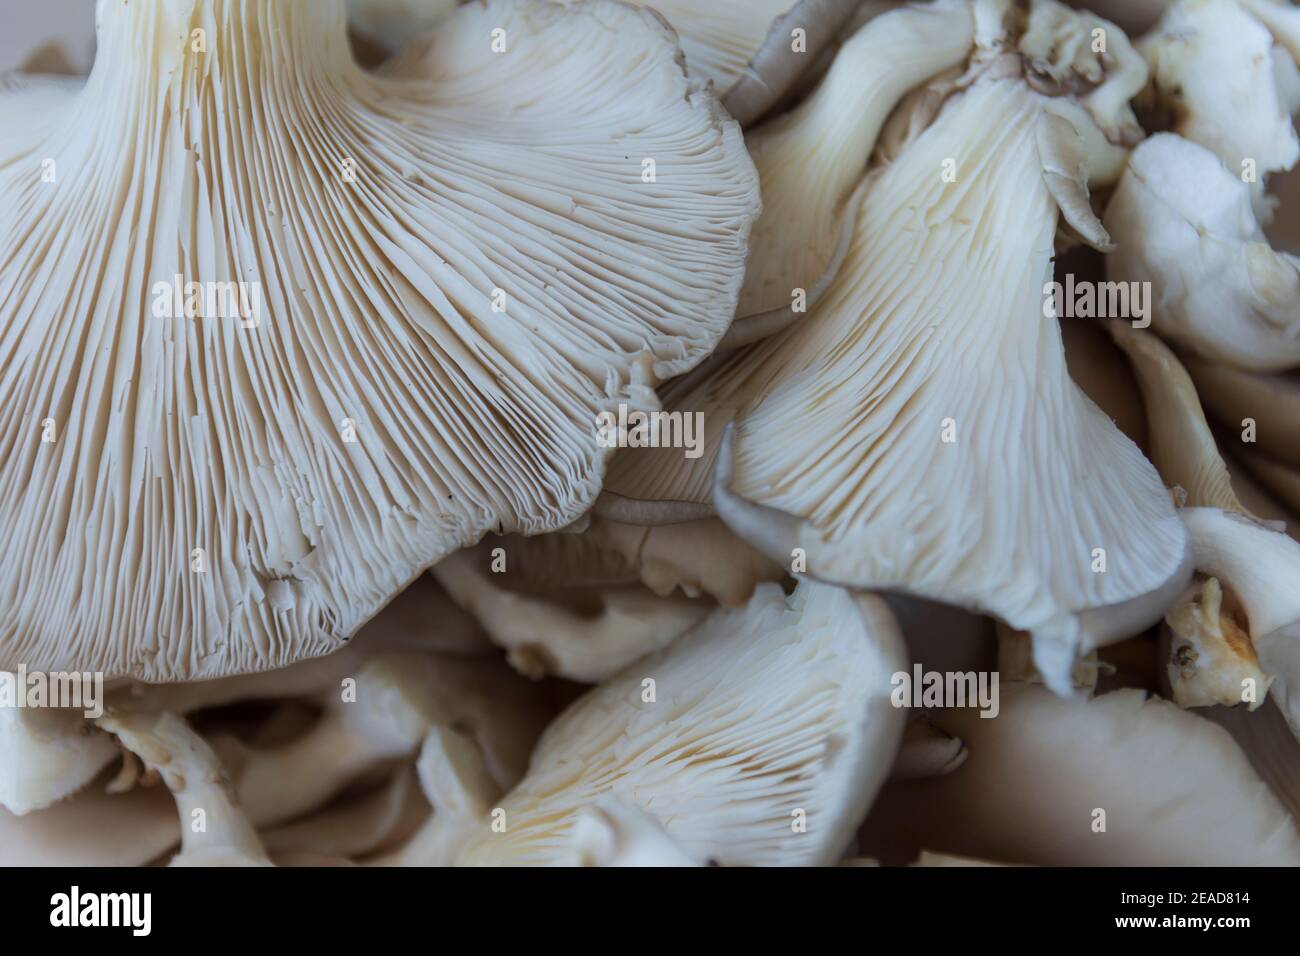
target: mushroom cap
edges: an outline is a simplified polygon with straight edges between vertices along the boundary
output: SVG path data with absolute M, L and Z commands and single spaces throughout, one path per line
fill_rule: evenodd
M 1137 146 L 1105 212 L 1104 225 L 1119 248 L 1107 258 L 1107 274 L 1110 281 L 1151 283 L 1153 328 L 1163 337 L 1208 359 L 1259 372 L 1278 371 L 1300 364 L 1300 258 L 1271 249 L 1252 207 L 1250 188 L 1206 148 L 1174 134 L 1161 133 Z
M 1119 690 L 1093 698 L 1062 699 L 1039 687 L 1013 684 L 1002 686 L 999 717 L 982 720 L 975 709 L 950 709 L 931 713 L 932 721 L 967 744 L 970 757 L 952 774 L 885 787 L 860 833 L 860 851 L 891 861 L 912 860 L 922 848 L 990 860 L 1047 865 L 1297 865 L 1300 861 L 1300 839 L 1294 822 L 1226 732 L 1200 716 L 1134 690 Z M 1094 830 L 1098 810 L 1104 811 L 1105 831 Z
M 907 146 L 864 196 L 849 257 L 824 299 L 799 324 L 747 350 L 725 368 L 729 405 L 741 409 L 716 471 L 713 501 L 725 523 L 774 560 L 788 560 L 796 547 L 806 554 L 809 574 L 841 585 L 896 590 L 986 612 L 1035 635 L 1036 664 L 1054 688 L 1068 689 L 1075 654 L 1153 625 L 1191 579 L 1187 540 L 1162 481 L 1140 452 L 1070 380 L 1049 296 L 1057 205 L 1044 180 L 1037 133 L 1038 116 L 1048 101 L 1018 76 L 988 72 L 947 104 L 933 125 Z M 941 175 L 951 162 L 955 182 Z
M 539 743 L 523 781 L 503 799 L 504 832 L 494 832 L 486 820 L 461 859 L 470 864 L 555 864 L 571 858 L 570 832 L 578 813 L 608 795 L 653 815 L 689 858 L 726 864 L 828 864 L 839 858 L 869 801 L 886 776 L 903 729 L 904 712 L 890 704 L 891 676 L 906 664 L 896 624 L 881 600 L 803 581 L 789 599 L 774 585 L 762 585 L 745 609 L 719 611 L 667 649 L 638 662 L 578 700 L 550 726 Z
M 532 0 L 492 0 L 460 9 L 377 77 L 360 71 L 347 51 L 342 0 L 101 4 L 99 57 L 86 86 L 49 125 L 18 129 L 0 145 L 0 220 L 14 224 L 0 246 L 1 434 L 11 451 L 0 464 L 0 526 L 9 545 L 0 567 L 0 666 L 94 670 L 153 681 L 188 680 L 269 669 L 334 650 L 427 566 L 492 529 L 536 534 L 568 525 L 591 506 L 610 450 L 594 441 L 598 411 L 653 404 L 652 384 L 690 369 L 716 346 L 734 310 L 758 188 L 738 127 L 683 73 L 673 35 L 654 14 L 607 0 L 560 6 Z M 57 182 L 41 182 L 40 159 L 57 160 Z M 142 168 L 156 188 L 138 189 Z
M 1172 131 L 1212 151 L 1235 176 L 1242 176 L 1247 160 L 1256 171 L 1249 190 L 1261 216 L 1267 211 L 1263 184 L 1268 173 L 1292 168 L 1300 158 L 1300 143 L 1290 117 L 1300 106 L 1300 85 L 1296 61 L 1283 45 L 1276 44 L 1267 26 L 1240 0 L 1181 0 L 1172 4 L 1160 22 L 1138 46 L 1150 65 L 1152 85 L 1159 105 L 1176 116 Z

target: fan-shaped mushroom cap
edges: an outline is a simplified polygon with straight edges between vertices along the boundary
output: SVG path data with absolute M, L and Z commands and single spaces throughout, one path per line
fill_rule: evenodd
M 1138 45 L 1150 66 L 1152 86 L 1160 106 L 1175 115 L 1174 132 L 1214 153 L 1233 176 L 1246 179 L 1257 213 L 1264 217 L 1268 209 L 1263 189 L 1267 174 L 1292 168 L 1300 157 L 1300 145 L 1290 116 L 1300 107 L 1300 80 L 1296 61 L 1284 46 L 1275 43 L 1269 29 L 1239 0 L 1181 0 L 1173 4 L 1152 32 Z M 1201 190 L 1194 189 L 1187 197 L 1188 205 L 1202 201 Z
M 1255 371 L 1270 372 L 1300 364 L 1300 258 L 1272 250 L 1252 209 L 1248 186 L 1207 149 L 1173 134 L 1159 134 L 1137 146 L 1107 208 L 1104 225 L 1119 248 L 1107 260 L 1107 275 L 1113 281 L 1151 283 L 1154 328 L 1167 339 L 1206 358 Z
M 1300 861 L 1300 839 L 1294 823 L 1226 732 L 1193 713 L 1129 689 L 1091 698 L 1062 699 L 1032 685 L 1004 685 L 998 719 L 983 720 L 975 709 L 947 710 L 930 715 L 940 726 L 966 743 L 970 756 L 954 774 L 885 787 L 860 834 L 861 851 L 891 861 L 911 860 L 923 848 L 991 860 L 1050 865 L 1297 865 Z
M 13 225 L 0 247 L 1 403 L 0 528 L 8 545 L 0 570 L 0 665 L 92 670 L 161 682 L 268 669 L 332 651 L 427 566 L 492 529 L 534 534 L 572 523 L 595 499 L 608 450 L 594 441 L 598 411 L 654 404 L 648 385 L 692 368 L 716 346 L 733 313 L 758 186 L 737 125 L 683 73 L 673 35 L 653 13 L 604 0 L 563 7 L 534 0 L 489 0 L 460 9 L 377 77 L 360 71 L 348 55 L 342 0 L 101 3 L 99 58 L 84 90 L 45 128 L 16 128 L 0 147 L 0 219 Z M 42 182 L 42 157 L 56 160 L 57 182 Z
M 806 581 L 787 599 L 776 585 L 762 585 L 746 609 L 719 611 L 666 650 L 641 660 L 579 700 L 546 730 L 523 781 L 500 804 L 501 831 L 484 819 L 462 863 L 555 863 L 568 861 L 576 814 L 607 794 L 654 815 L 689 858 L 731 864 L 809 864 L 834 862 L 842 852 L 855 825 L 887 773 L 902 730 L 904 712 L 890 704 L 890 677 L 906 664 L 895 622 L 881 601 Z
M 753 347 L 715 373 L 741 413 L 719 456 L 713 498 L 722 520 L 775 561 L 806 554 L 808 574 L 844 585 L 895 590 L 966 606 L 1034 634 L 1036 665 L 1054 688 L 1067 689 L 1076 653 L 1137 632 L 1157 621 L 1191 578 L 1190 553 L 1168 494 L 1151 464 L 1070 381 L 1045 284 L 1049 279 L 1058 205 L 1044 179 L 1038 126 L 1053 101 L 1030 86 L 1025 58 L 999 55 L 945 106 L 933 125 L 904 148 L 864 197 L 848 259 L 822 302 L 796 326 Z M 1127 124 L 1109 96 L 1094 98 L 1110 126 Z M 1080 122 L 1079 114 L 1056 111 L 1052 118 Z

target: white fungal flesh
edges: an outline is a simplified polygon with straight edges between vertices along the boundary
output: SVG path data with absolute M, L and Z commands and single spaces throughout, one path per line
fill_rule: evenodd
M 922 848 L 1001 862 L 1049 865 L 1171 866 L 1188 865 L 1300 865 L 1300 838 L 1293 821 L 1226 732 L 1198 715 L 1130 689 L 1091 698 L 1061 699 L 1043 688 L 1015 685 L 1002 688 L 999 718 L 984 721 L 974 709 L 950 709 L 931 716 L 944 730 L 962 739 L 971 751 L 968 761 L 951 775 L 887 786 L 874 807 L 860 836 L 861 851 L 893 862 L 913 859 Z
M 905 664 L 895 622 L 878 599 L 855 599 L 839 589 L 806 582 L 788 600 L 775 585 L 763 586 L 744 610 L 719 611 L 665 651 L 638 662 L 582 698 L 552 724 L 536 749 L 524 781 L 502 800 L 503 829 L 485 817 L 461 860 L 471 864 L 536 864 L 568 861 L 572 826 L 579 811 L 610 795 L 654 816 L 689 858 L 726 864 L 809 864 L 833 862 L 842 853 L 855 823 L 883 779 L 902 730 L 903 712 L 890 704 L 890 676 Z
M 1107 277 L 1113 281 L 1150 283 L 1153 326 L 1162 336 L 1213 361 L 1256 372 L 1275 372 L 1300 364 L 1300 258 L 1271 249 L 1252 207 L 1249 186 L 1208 149 L 1173 134 L 1158 134 L 1137 147 L 1107 207 L 1104 224 L 1118 248 L 1107 260 Z
M 380 78 L 360 72 L 348 54 L 341 0 L 102 4 L 99 58 L 85 88 L 48 127 L 17 130 L 0 145 L 0 220 L 13 224 L 0 246 L 0 436 L 9 452 L 0 465 L 0 665 L 86 668 L 158 681 L 264 670 L 335 649 L 425 567 L 492 528 L 533 534 L 572 523 L 595 499 L 607 450 L 592 440 L 597 411 L 653 400 L 644 385 L 691 368 L 715 346 L 732 315 L 757 189 L 738 129 L 681 70 L 672 33 L 654 15 L 605 0 L 562 6 L 495 0 L 461 9 Z M 175 315 L 175 276 L 213 293 L 199 319 Z M 211 283 L 244 283 L 238 310 Z M 42 182 L 43 158 L 57 162 L 57 182 Z M 493 52 L 493 30 L 504 30 L 505 52 Z
M 810 574 L 853 586 L 895 589 L 982 610 L 1035 635 L 1038 666 L 1053 687 L 1066 688 L 1076 653 L 1152 624 L 1186 583 L 1185 537 L 1156 470 L 1068 378 L 1056 323 L 1044 315 L 1044 283 L 1049 281 L 1057 209 L 1045 185 L 1035 141 L 1035 120 L 1044 100 L 1017 78 L 981 80 L 958 98 L 883 174 L 864 198 L 850 255 L 826 298 L 800 324 L 746 352 L 727 383 L 749 401 L 733 435 L 733 473 L 719 472 L 714 501 L 726 523 L 773 558 L 802 548 Z M 1134 602 L 1150 604 L 1116 629 L 1108 622 L 1081 618 L 1086 611 Z M 923 277 L 908 268 L 917 261 L 937 264 Z M 945 163 L 954 164 L 955 182 L 944 181 Z
M 741 320 L 777 309 L 790 309 L 797 290 L 803 290 L 809 303 L 815 299 L 845 233 L 844 223 L 851 193 L 864 176 L 868 158 L 889 112 L 909 90 L 951 66 L 964 63 L 971 49 L 973 25 L 966 5 L 943 3 L 901 8 L 873 19 L 841 47 L 831 68 L 815 92 L 799 108 L 759 128 L 748 139 L 763 189 L 764 211 L 754 229 L 751 254 L 738 310 Z

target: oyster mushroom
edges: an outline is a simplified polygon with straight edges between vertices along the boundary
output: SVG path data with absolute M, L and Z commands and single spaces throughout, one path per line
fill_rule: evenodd
M 819 52 L 834 41 L 838 30 L 858 6 L 858 0 L 711 0 L 707 4 L 694 0 L 630 0 L 635 3 L 652 7 L 665 17 L 678 33 L 691 75 L 713 83 L 729 113 L 745 126 L 762 116 L 816 60 Z
M 1090 698 L 1063 699 L 1032 685 L 1014 684 L 1003 687 L 999 719 L 982 721 L 973 709 L 934 711 L 930 719 L 966 743 L 970 755 L 962 767 L 948 775 L 886 786 L 860 832 L 861 851 L 890 862 L 912 860 L 922 848 L 994 861 L 1050 865 L 1296 865 L 1300 860 L 1300 838 L 1294 821 L 1253 770 L 1247 758 L 1223 729 L 1191 712 L 1133 690 L 1120 690 Z
M 1154 335 L 1123 322 L 1107 321 L 1106 328 L 1128 358 L 1136 375 L 1147 417 L 1149 455 L 1167 485 L 1180 487 L 1185 494 L 1185 505 L 1216 508 L 1243 513 L 1247 512 L 1233 489 L 1231 476 L 1206 419 L 1193 381 L 1172 350 Z
M 482 752 L 472 739 L 450 728 L 436 725 L 431 728 L 422 745 L 417 766 L 422 788 L 432 808 L 431 816 L 400 850 L 375 862 L 380 865 L 445 866 L 452 864 L 488 815 L 502 791 L 485 766 Z
M 0 287 L 3 461 L 0 465 L 0 528 L 8 545 L 0 569 L 0 666 L 93 670 L 160 683 L 271 669 L 334 650 L 429 565 L 492 530 L 537 534 L 571 524 L 595 499 L 608 450 L 591 439 L 598 411 L 654 407 L 653 384 L 691 369 L 717 345 L 735 308 L 749 227 L 760 203 L 738 126 L 683 72 L 674 36 L 654 14 L 605 0 L 564 7 L 533 0 L 492 0 L 460 8 L 378 76 L 362 72 L 348 53 L 342 0 L 268 2 L 101 3 L 98 59 L 85 87 L 46 123 L 14 128 L 0 151 Z M 42 182 L 43 159 L 56 163 L 57 179 Z
M 1223 641 L 1213 641 L 1213 646 L 1227 646 L 1222 653 L 1238 666 L 1227 671 L 1228 680 L 1235 683 L 1225 699 L 1210 702 L 1262 704 L 1272 678 L 1272 692 L 1294 727 L 1300 728 L 1300 707 L 1294 699 L 1295 689 L 1300 687 L 1300 544 L 1284 533 L 1235 513 L 1209 508 L 1188 508 L 1180 511 L 1193 545 L 1197 569 L 1232 596 L 1232 605 L 1217 616 L 1210 614 L 1217 596 L 1214 587 L 1200 598 L 1199 614 L 1169 620 L 1175 635 L 1199 653 L 1204 653 L 1205 637 L 1216 638 L 1216 617 L 1222 621 Z
M 264 846 L 279 864 L 291 854 L 314 853 L 345 859 L 357 859 L 387 850 L 405 841 L 423 823 L 429 812 L 414 769 L 408 765 L 395 772 L 382 786 L 352 799 L 333 804 L 308 817 L 267 830 L 260 834 Z
M 887 773 L 903 728 L 903 712 L 890 704 L 891 675 L 906 664 L 896 624 L 881 600 L 806 581 L 787 599 L 776 585 L 763 585 L 744 609 L 718 611 L 666 650 L 639 661 L 576 702 L 548 728 L 533 755 L 526 776 L 478 826 L 459 862 L 471 864 L 571 863 L 572 829 L 579 813 L 603 797 L 613 797 L 653 815 L 688 858 L 730 864 L 828 864 L 840 857 L 860 816 Z
M 1251 204 L 1250 188 L 1209 149 L 1167 132 L 1148 139 L 1135 149 L 1106 209 L 1105 226 L 1118 248 L 1107 260 L 1107 274 L 1110 281 L 1151 283 L 1153 327 L 1162 337 L 1203 358 L 1255 372 L 1275 372 L 1300 364 L 1300 258 L 1271 249 Z
M 746 138 L 759 173 L 765 209 L 754 228 L 751 254 L 734 324 L 725 343 L 732 347 L 757 340 L 800 318 L 822 296 L 845 258 L 852 236 L 857 192 L 870 186 L 864 179 L 867 163 L 890 111 L 909 91 L 968 58 L 974 27 L 967 2 L 941 2 L 909 5 L 872 18 L 840 48 L 831 67 L 814 92 L 794 110 L 767 123 Z
M 717 457 L 712 499 L 721 519 L 773 561 L 804 555 L 808 575 L 844 585 L 892 590 L 969 607 L 1034 635 L 1035 664 L 1054 689 L 1067 690 L 1076 656 L 1154 624 L 1191 579 L 1190 553 L 1174 508 L 1154 468 L 1070 380 L 1045 285 L 1067 177 L 1044 181 L 1044 142 L 1067 141 L 1064 154 L 1099 143 L 1106 168 L 1113 143 L 1125 141 L 1136 127 L 1124 98 L 1141 86 L 1144 71 L 1117 30 L 1052 3 L 1035 3 L 1023 23 L 1005 4 L 976 4 L 977 46 L 970 70 L 930 127 L 909 143 L 864 195 L 849 256 L 825 298 L 800 323 L 731 359 L 712 374 L 710 411 L 738 410 Z M 1100 241 L 1105 232 L 1075 204 L 1072 227 Z M 1093 28 L 1105 30 L 1113 55 L 1085 56 Z
M 106 790 L 103 777 L 74 795 L 42 810 L 18 817 L 0 806 L 0 866 L 134 867 L 147 865 L 169 853 L 181 842 L 180 825 L 175 801 L 164 787 L 138 788 L 117 795 Z
M 1292 168 L 1300 158 L 1300 145 L 1291 117 L 1300 107 L 1300 76 L 1295 58 L 1246 4 L 1237 0 L 1180 0 L 1171 6 L 1154 30 L 1138 44 L 1148 62 L 1157 106 L 1174 117 L 1173 132 L 1214 152 L 1231 174 L 1247 184 L 1257 215 L 1266 220 L 1271 209 L 1264 192 L 1267 175 Z M 1199 189 L 1188 198 L 1192 203 L 1202 198 Z
M 478 549 L 508 568 L 507 579 L 532 592 L 548 592 L 563 588 L 599 588 L 640 583 L 663 598 L 679 591 L 689 597 L 708 596 L 724 606 L 740 606 L 748 600 L 758 582 L 780 581 L 787 571 L 754 551 L 715 517 L 658 525 L 654 515 L 636 514 L 630 523 L 596 514 L 584 531 L 526 538 L 515 536 L 487 539 Z M 610 496 L 610 503 L 621 501 L 636 510 L 643 502 Z M 665 512 L 674 506 L 665 501 Z
M 286 822 L 322 806 L 353 782 L 387 766 L 415 756 L 433 726 L 465 727 L 487 755 L 491 774 L 505 786 L 519 778 L 537 734 L 545 724 L 546 705 L 528 683 L 496 665 L 409 654 L 390 654 L 367 663 L 348 685 L 322 694 L 318 701 L 324 715 L 305 732 L 276 747 L 255 747 L 228 736 L 212 741 L 232 776 L 239 801 L 258 827 Z

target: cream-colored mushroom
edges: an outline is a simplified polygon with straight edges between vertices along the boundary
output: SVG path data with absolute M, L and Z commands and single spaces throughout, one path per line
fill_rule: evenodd
M 296 854 L 313 853 L 337 858 L 355 860 L 392 849 L 408 839 L 428 817 L 428 805 L 423 794 L 414 768 L 408 765 L 398 770 L 381 786 L 359 797 L 335 803 L 308 817 L 264 831 L 260 835 L 264 846 L 279 865 L 286 865 L 285 860 L 294 860 Z
M 564 6 L 531 0 L 486 0 L 459 8 L 377 75 L 361 71 L 348 51 L 343 0 L 265 2 L 100 3 L 99 56 L 85 87 L 41 122 L 13 124 L 0 146 L 1 322 L 8 343 L 0 359 L 0 528 L 8 545 L 0 563 L 0 666 L 93 671 L 160 683 L 272 669 L 335 650 L 436 560 L 493 530 L 535 534 L 568 525 L 589 509 L 612 451 L 592 439 L 600 410 L 655 407 L 654 384 L 692 369 L 714 349 L 733 316 L 759 187 L 738 126 L 683 69 L 675 36 L 656 14 L 609 0 Z
M 1271 249 L 1251 205 L 1250 188 L 1209 149 L 1167 132 L 1155 136 L 1136 147 L 1105 212 L 1105 226 L 1118 248 L 1107 260 L 1107 277 L 1113 282 L 1150 283 L 1154 329 L 1163 337 L 1207 359 L 1258 372 L 1279 371 L 1300 363 L 1300 259 Z
M 477 831 L 460 862 L 472 864 L 552 864 L 572 861 L 572 827 L 580 811 L 608 795 L 653 815 L 688 858 L 725 864 L 826 864 L 839 859 L 871 797 L 886 776 L 902 731 L 904 712 L 890 703 L 891 675 L 906 664 L 896 624 L 880 600 L 805 581 L 789 599 L 774 585 L 763 585 L 744 610 L 720 610 L 666 650 L 637 662 L 575 703 L 550 726 L 535 751 L 526 776 Z
M 794 110 L 760 127 L 746 139 L 760 176 L 765 208 L 752 234 L 750 257 L 735 323 L 727 335 L 727 345 L 736 346 L 760 339 L 799 319 L 822 296 L 842 264 L 852 238 L 856 191 L 867 188 L 864 177 L 875 142 L 891 110 L 909 91 L 947 69 L 967 61 L 974 31 L 968 3 L 941 1 L 909 5 L 874 17 L 840 48 L 829 71 L 809 98 Z
M 1300 145 L 1291 117 L 1300 107 L 1300 79 L 1295 58 L 1286 46 L 1276 42 L 1269 28 L 1240 0 L 1177 0 L 1138 46 L 1150 65 L 1151 81 L 1158 107 L 1174 116 L 1173 132 L 1214 152 L 1231 174 L 1247 185 L 1257 216 L 1266 221 L 1272 211 L 1264 192 L 1267 175 L 1292 168 L 1300 158 Z M 1200 189 L 1188 196 L 1188 203 L 1204 202 Z
M 1131 689 L 1067 700 L 1027 684 L 1004 685 L 999 718 L 983 721 L 973 709 L 935 711 L 930 717 L 948 732 L 964 740 L 970 753 L 963 766 L 949 775 L 887 786 L 877 799 L 860 834 L 861 851 L 893 863 L 911 860 L 923 849 L 994 861 L 1049 865 L 1297 865 L 1300 861 L 1300 839 L 1294 822 L 1225 731 L 1194 713 Z
M 236 799 L 222 766 L 215 753 L 181 718 L 171 714 L 110 714 L 99 719 L 100 726 L 112 733 L 148 767 L 159 774 L 174 798 L 181 823 L 181 850 L 169 863 L 173 866 L 270 866 L 270 862 L 252 824 Z
M 462 661 L 408 653 L 386 655 L 365 665 L 351 680 L 317 698 L 324 714 L 308 731 L 279 746 L 261 749 L 227 736 L 213 742 L 234 781 L 240 803 L 259 828 L 285 822 L 320 807 L 353 782 L 373 771 L 415 756 L 433 726 L 465 727 L 486 754 L 491 774 L 505 787 L 518 779 L 536 736 L 545 724 L 546 706 L 538 691 L 494 662 Z
M 1142 82 L 1142 67 L 1126 57 L 1083 57 L 1096 18 L 1072 16 L 1057 4 L 1035 3 L 1024 23 L 1007 6 L 978 4 L 975 62 L 934 123 L 883 170 L 863 201 L 849 258 L 826 297 L 801 322 L 713 371 L 709 411 L 737 410 L 734 431 L 717 459 L 713 501 L 725 523 L 774 561 L 806 554 L 808 574 L 836 583 L 901 591 L 990 613 L 1035 637 L 1035 664 L 1054 688 L 1067 689 L 1076 656 L 1154 624 L 1189 581 L 1191 570 L 1185 535 L 1156 470 L 1068 378 L 1050 295 L 1045 298 L 1062 184 L 1054 192 L 1045 181 L 1040 128 L 1050 139 L 1072 131 L 1086 148 L 1101 129 L 1123 141 L 1136 125 L 1123 98 Z M 1076 206 L 1074 229 L 1101 238 Z M 1110 50 L 1118 50 L 1119 30 L 1109 26 Z M 1029 51 L 1016 47 L 1022 35 L 1035 38 Z
M 471 738 L 447 727 L 434 725 L 424 740 L 417 765 L 422 788 L 432 809 L 431 815 L 421 827 L 400 849 L 376 862 L 381 865 L 422 866 L 447 866 L 455 862 L 462 851 L 481 830 L 489 826 L 489 814 L 503 790 L 487 771 L 480 748 Z
M 492 572 L 494 559 L 486 548 L 481 547 L 446 557 L 432 572 L 464 609 L 475 615 L 495 643 L 508 650 L 510 663 L 520 672 L 534 678 L 554 675 L 589 683 L 603 680 L 638 658 L 668 645 L 708 615 L 709 605 L 679 596 L 660 597 L 641 587 L 607 587 L 581 591 L 575 596 L 583 601 L 574 608 L 552 595 L 546 596 L 511 591 L 505 584 L 506 575 Z
M 5 704 L 0 709 L 0 805 L 18 817 L 46 808 L 75 793 L 92 781 L 120 752 L 111 737 L 97 731 L 80 712 L 56 709 L 20 709 Z

